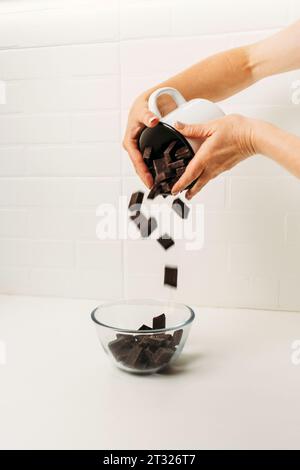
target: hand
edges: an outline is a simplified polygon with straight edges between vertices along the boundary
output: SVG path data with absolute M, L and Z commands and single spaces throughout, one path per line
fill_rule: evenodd
M 172 188 L 172 194 L 176 194 L 186 188 L 193 182 L 195 182 L 191 189 L 186 192 L 186 198 L 190 199 L 198 193 L 209 181 L 217 176 L 221 173 L 232 168 L 239 162 L 256 153 L 253 143 L 253 128 L 251 119 L 238 115 L 229 115 L 220 119 L 197 125 L 190 125 L 176 122 L 175 126 L 185 137 L 198 138 L 203 142 L 197 153 L 188 165 L 185 171 L 181 177 Z
M 148 103 L 146 98 L 142 94 L 134 103 L 129 113 L 126 132 L 124 137 L 123 144 L 124 149 L 128 152 L 137 173 L 148 188 L 151 188 L 153 184 L 153 180 L 152 176 L 143 160 L 143 158 L 138 148 L 138 139 L 141 132 L 145 126 L 150 127 L 154 127 L 159 123 L 159 118 L 154 114 L 148 110 Z

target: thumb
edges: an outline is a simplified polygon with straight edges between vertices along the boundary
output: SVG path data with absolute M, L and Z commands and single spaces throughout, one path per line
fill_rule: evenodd
M 177 121 L 174 125 L 175 128 L 182 134 L 187 137 L 196 138 L 203 138 L 208 136 L 209 131 L 207 127 L 205 125 L 201 124 L 187 124 Z

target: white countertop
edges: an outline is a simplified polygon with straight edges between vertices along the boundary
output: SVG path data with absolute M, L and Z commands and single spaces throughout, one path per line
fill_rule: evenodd
M 97 301 L 0 296 L 0 341 L 6 342 L 7 360 L 0 368 L 0 449 L 118 449 L 135 449 L 300 448 L 300 367 L 291 363 L 292 342 L 300 338 L 300 314 L 244 310 L 199 309 L 183 354 L 172 374 L 145 376 L 130 375 L 115 368 L 109 361 L 99 344 L 89 313 Z

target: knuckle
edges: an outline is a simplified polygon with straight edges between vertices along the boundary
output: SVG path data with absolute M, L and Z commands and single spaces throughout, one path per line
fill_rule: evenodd
M 195 137 L 197 134 L 197 128 L 194 126 L 189 126 L 191 125 L 187 126 L 187 132 L 193 137 Z
M 241 114 L 232 113 L 234 114 L 229 114 L 228 117 L 228 121 L 233 124 L 233 123 L 240 124 L 243 122 L 243 116 L 239 115 Z
M 148 124 L 152 116 L 152 113 L 151 112 L 147 110 L 148 111 L 145 111 L 143 115 L 143 119 L 142 120 L 145 125 Z

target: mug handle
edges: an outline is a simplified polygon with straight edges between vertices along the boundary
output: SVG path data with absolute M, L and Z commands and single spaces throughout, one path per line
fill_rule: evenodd
M 178 107 L 186 102 L 186 101 L 180 92 L 174 88 L 168 87 L 164 87 L 156 90 L 151 94 L 148 100 L 148 104 L 149 110 L 155 114 L 160 118 L 162 117 L 158 108 L 157 104 L 157 100 L 159 96 L 163 94 L 167 94 L 173 98 Z

